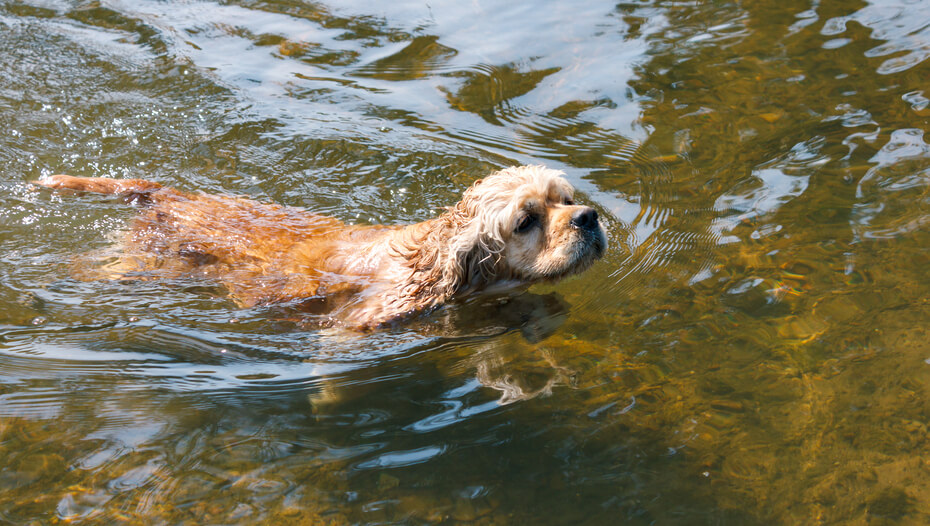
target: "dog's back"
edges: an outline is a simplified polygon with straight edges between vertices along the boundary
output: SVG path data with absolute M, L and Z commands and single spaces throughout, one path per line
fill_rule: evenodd
M 347 226 L 336 219 L 285 206 L 262 203 L 245 198 L 200 194 L 188 194 L 142 179 L 83 178 L 66 175 L 55 175 L 35 183 L 54 189 L 117 195 L 144 206 L 119 248 L 120 263 L 106 266 L 109 277 L 178 277 L 193 276 L 217 279 L 226 285 L 238 303 L 247 306 L 317 296 L 324 293 L 324 269 L 337 270 L 339 240 L 347 234 Z M 363 242 L 383 229 L 354 227 L 353 237 Z

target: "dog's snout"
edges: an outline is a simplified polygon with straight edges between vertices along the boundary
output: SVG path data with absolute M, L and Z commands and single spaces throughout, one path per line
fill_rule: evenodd
M 573 213 L 570 222 L 571 225 L 582 229 L 595 229 L 598 223 L 598 216 L 595 209 L 588 207 L 583 207 Z

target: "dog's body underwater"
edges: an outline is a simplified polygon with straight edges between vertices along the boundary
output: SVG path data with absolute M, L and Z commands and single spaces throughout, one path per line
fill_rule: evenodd
M 403 226 L 348 226 L 335 219 L 296 208 L 261 203 L 243 198 L 184 193 L 144 179 L 87 178 L 57 175 L 35 182 L 50 188 L 121 195 L 144 206 L 119 248 L 120 262 L 109 270 L 120 277 L 168 277 L 199 276 L 220 281 L 242 307 L 283 302 L 305 303 L 308 309 L 326 313 L 337 323 L 358 328 L 373 327 L 440 305 L 454 298 L 484 290 L 556 280 L 586 269 L 606 251 L 606 236 L 593 209 L 572 203 L 573 190 L 559 172 L 538 166 L 522 166 L 495 172 L 466 190 L 461 201 L 434 219 Z

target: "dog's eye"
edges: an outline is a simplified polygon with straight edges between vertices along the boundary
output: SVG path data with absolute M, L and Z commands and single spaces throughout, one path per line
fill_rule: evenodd
M 536 216 L 532 214 L 528 214 L 523 216 L 517 226 L 515 231 L 518 233 L 524 233 L 536 224 L 537 220 Z
M 567 197 L 564 201 L 564 205 L 570 206 L 574 205 L 574 201 L 572 199 L 568 198 Z

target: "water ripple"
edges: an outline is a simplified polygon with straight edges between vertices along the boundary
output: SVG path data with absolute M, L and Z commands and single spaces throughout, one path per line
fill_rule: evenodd
M 880 74 L 895 74 L 914 68 L 930 56 L 930 26 L 927 22 L 930 12 L 926 4 L 904 0 L 892 1 L 871 2 L 866 6 L 849 15 L 834 17 L 826 20 L 820 33 L 830 36 L 845 34 L 851 21 L 871 29 L 871 38 L 886 42 L 868 50 L 865 55 L 869 57 L 885 57 L 889 55 L 897 55 L 883 61 L 876 70 Z

